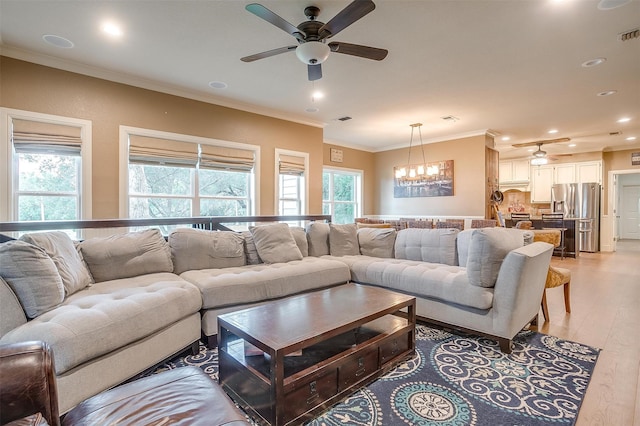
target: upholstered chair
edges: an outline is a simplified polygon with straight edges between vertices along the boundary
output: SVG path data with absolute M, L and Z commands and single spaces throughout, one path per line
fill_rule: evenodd
M 423 228 L 429 229 L 433 228 L 433 222 L 430 220 L 413 220 L 407 222 L 407 227 L 410 228 Z
M 515 224 L 515 228 L 520 229 L 532 229 L 532 222 L 527 220 L 522 220 L 524 221 L 520 221 Z
M 480 228 L 495 227 L 497 223 L 497 221 L 492 219 L 472 219 L 471 224 L 471 228 Z
M 455 228 L 460 230 L 464 230 L 464 220 L 454 219 L 447 219 L 449 220 L 435 222 L 436 227 L 437 229 L 450 228 Z

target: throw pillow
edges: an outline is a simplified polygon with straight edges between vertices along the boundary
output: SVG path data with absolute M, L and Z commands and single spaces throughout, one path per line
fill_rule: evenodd
M 189 270 L 195 270 L 244 266 L 245 262 L 244 246 L 244 237 L 239 233 L 231 231 L 212 231 L 187 228 L 183 228 L 173 231 L 169 236 L 169 244 L 173 261 L 174 273 L 179 274 Z
M 369 256 L 384 258 L 394 258 L 394 248 L 396 236 L 396 230 L 391 228 L 362 228 L 357 231 L 358 242 L 361 254 Z
M 0 276 L 7 282 L 18 298 L 28 318 L 32 319 L 54 308 L 64 300 L 64 287 L 60 276 L 53 261 L 42 248 L 36 246 L 20 240 L 16 240 L 0 244 Z
M 290 231 L 303 257 L 308 257 L 309 253 L 307 237 L 305 229 L 301 227 L 289 227 Z
M 250 231 L 245 231 L 241 232 L 244 238 L 244 249 L 246 260 L 246 264 L 249 265 L 261 264 L 263 262 L 258 253 L 255 244 L 253 237 Z
M 434 263 L 438 263 L 452 266 L 457 264 L 456 255 L 456 238 L 460 230 L 451 228 L 434 229 L 424 228 L 408 228 L 398 232 L 395 245 L 395 254 L 396 258 Z
M 330 224 L 329 242 L 330 252 L 331 256 L 359 255 L 360 254 L 357 236 L 357 227 L 355 223 L 350 224 L 345 224 L 341 225 L 335 224 Z
M 314 256 L 316 257 L 330 254 L 329 246 L 329 240 L 330 228 L 329 224 L 321 222 L 312 222 L 308 224 L 306 229 L 307 233 L 309 256 Z
M 142 231 L 127 233 L 108 237 L 88 239 L 79 244 L 82 255 L 95 281 L 100 282 L 159 272 L 173 272 L 173 266 L 169 244 L 165 240 L 158 229 L 150 229 Z
M 65 290 L 66 295 L 68 296 L 92 284 L 92 278 L 78 252 L 74 243 L 66 233 L 58 231 L 51 232 L 31 233 L 21 236 L 20 239 L 43 249 L 53 261 L 62 280 Z
M 253 237 L 259 255 L 263 262 L 269 264 L 278 263 L 282 263 L 295 260 L 301 260 L 303 257 L 289 229 L 289 226 L 285 223 L 276 223 L 269 225 L 250 227 L 250 231 Z
M 500 268 L 504 259 L 509 252 L 524 245 L 523 234 L 521 230 L 515 229 L 500 228 L 483 228 L 474 230 L 472 234 L 468 253 L 467 266 L 467 270 L 469 281 L 472 285 L 483 287 L 493 287 L 496 282 Z

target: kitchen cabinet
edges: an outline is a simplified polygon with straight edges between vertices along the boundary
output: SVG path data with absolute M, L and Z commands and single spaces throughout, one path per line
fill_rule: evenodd
M 576 181 L 576 167 L 574 163 L 567 163 L 565 164 L 559 164 L 554 166 L 554 184 L 575 183 Z
M 575 163 L 576 167 L 576 182 L 581 183 L 590 183 L 588 182 L 602 183 L 602 161 L 593 161 L 591 162 L 585 162 Z
M 531 203 L 551 203 L 551 188 L 554 183 L 554 166 L 548 165 L 543 166 L 531 166 Z
M 530 164 L 528 158 L 523 160 L 517 160 L 501 161 L 499 165 L 499 181 L 501 184 L 506 183 L 528 183 L 530 180 Z

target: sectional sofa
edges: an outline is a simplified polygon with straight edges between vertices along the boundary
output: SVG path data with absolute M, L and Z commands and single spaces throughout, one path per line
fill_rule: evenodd
M 498 228 L 463 231 L 452 229 L 357 229 L 356 224 L 341 225 L 313 222 L 305 229 L 278 223 L 253 227 L 244 232 L 178 229 L 165 238 L 155 229 L 75 242 L 62 232 L 31 233 L 0 245 L 0 344 L 43 339 L 53 348 L 61 412 L 66 412 L 83 399 L 122 382 L 188 347 L 196 351 L 200 337 L 211 346 L 215 344 L 218 314 L 300 293 L 353 282 L 380 286 L 416 296 L 418 317 L 497 337 L 504 352 L 510 351 L 510 339 L 537 314 L 553 247 L 545 243 L 525 244 L 525 231 Z

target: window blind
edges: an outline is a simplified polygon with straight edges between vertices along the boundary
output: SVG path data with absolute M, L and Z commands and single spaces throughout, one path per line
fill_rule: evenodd
M 253 151 L 226 147 L 208 145 L 200 144 L 201 150 L 200 169 L 206 169 L 249 172 L 253 169 L 255 161 L 255 156 Z
M 304 175 L 305 169 L 304 157 L 301 157 L 289 155 L 279 155 L 279 174 L 283 174 L 300 176 Z
M 190 167 L 195 168 L 198 161 L 198 144 L 136 135 L 129 135 L 129 162 L 135 164 L 144 164 L 163 165 L 177 167 Z
M 49 153 L 51 152 L 69 155 L 80 155 L 82 143 L 80 127 L 76 127 L 28 120 L 14 119 L 12 122 L 12 141 L 16 152 L 21 153 Z

